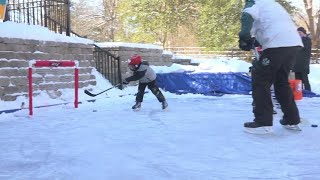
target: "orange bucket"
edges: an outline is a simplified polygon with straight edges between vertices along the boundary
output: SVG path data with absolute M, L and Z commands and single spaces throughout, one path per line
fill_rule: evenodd
M 296 100 L 301 100 L 303 96 L 302 93 L 302 81 L 300 80 L 289 80 L 289 83 L 291 88 L 293 92 L 294 98 Z
M 0 4 L 0 20 L 4 20 L 6 11 L 6 5 L 4 4 Z

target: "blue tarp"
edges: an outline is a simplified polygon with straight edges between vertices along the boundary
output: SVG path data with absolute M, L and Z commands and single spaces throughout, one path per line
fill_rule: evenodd
M 176 73 L 167 73 L 157 74 L 157 84 L 163 89 L 170 92 L 179 94 L 188 93 L 203 94 L 210 95 L 233 94 L 248 94 L 251 90 L 251 77 L 243 73 L 235 73 L 231 72 L 227 73 L 199 73 L 181 72 Z
M 207 95 L 220 96 L 224 94 L 240 94 L 249 95 L 252 90 L 251 81 L 251 77 L 244 73 L 236 73 L 232 72 L 224 73 L 203 73 L 181 72 L 175 73 L 161 73 L 157 74 L 157 83 L 159 86 L 161 88 L 172 93 L 181 94 L 187 93 L 202 94 Z M 303 97 L 320 97 L 320 96 L 312 92 L 303 90 Z
M 307 90 L 303 90 L 303 97 L 320 97 L 320 94 L 317 94 Z

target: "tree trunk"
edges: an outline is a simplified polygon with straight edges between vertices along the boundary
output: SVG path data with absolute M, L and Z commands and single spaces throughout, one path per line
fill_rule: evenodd
M 315 41 L 314 47 L 319 48 L 320 48 L 319 44 L 320 46 L 320 10 L 319 8 L 318 15 L 316 26 L 316 30 L 315 37 L 313 38 L 317 39 Z
M 316 31 L 314 22 L 313 13 L 313 9 L 312 4 L 313 6 L 313 0 L 303 0 L 308 19 L 308 23 L 307 25 L 310 33 L 312 37 L 312 41 L 313 47 L 317 46 L 318 37 L 316 35 Z

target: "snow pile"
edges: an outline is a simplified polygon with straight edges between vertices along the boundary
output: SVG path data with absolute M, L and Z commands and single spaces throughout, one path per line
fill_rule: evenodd
M 134 43 L 118 42 L 105 42 L 101 43 L 94 43 L 98 46 L 102 48 L 120 47 L 127 47 L 136 48 L 153 49 L 164 49 L 160 46 L 159 46 L 151 44 Z
M 212 59 L 199 59 L 193 58 L 191 62 L 198 63 L 200 64 L 197 66 L 189 65 L 173 64 L 169 67 L 161 66 L 152 66 L 153 69 L 158 73 L 182 72 L 187 71 L 191 71 L 195 73 L 209 73 L 230 72 L 248 72 L 249 68 L 252 65 L 249 63 L 236 58 L 218 57 L 220 58 Z
M 83 38 L 77 37 L 69 37 L 62 34 L 55 33 L 51 31 L 44 27 L 37 25 L 29 25 L 22 23 L 16 23 L 8 21 L 7 22 L 1 23 L 0 24 L 0 37 L 12 38 L 16 38 L 33 40 L 48 41 L 62 42 L 77 43 L 88 44 L 92 44 L 95 43 L 91 40 Z
M 311 85 L 311 89 L 313 93 L 314 92 L 318 94 L 320 94 L 320 77 L 319 79 L 320 75 L 320 64 L 311 64 L 310 67 L 310 73 L 308 77 L 309 77 L 309 81 Z

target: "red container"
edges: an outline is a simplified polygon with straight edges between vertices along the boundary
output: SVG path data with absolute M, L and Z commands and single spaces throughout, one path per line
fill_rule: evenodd
M 301 100 L 303 96 L 302 93 L 302 81 L 300 80 L 294 79 L 296 80 L 289 80 L 290 86 L 293 92 L 294 98 L 296 100 Z

